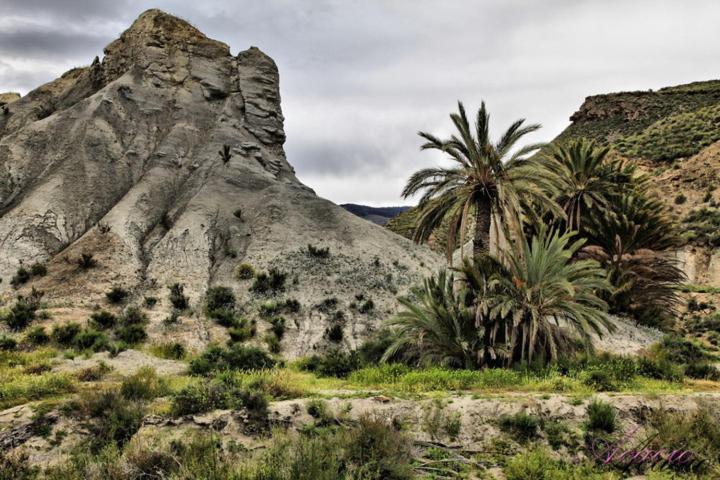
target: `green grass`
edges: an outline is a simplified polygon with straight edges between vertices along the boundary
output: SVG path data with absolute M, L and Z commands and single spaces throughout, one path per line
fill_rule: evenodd
M 30 401 L 41 400 L 74 392 L 76 389 L 77 383 L 75 379 L 68 374 L 56 373 L 45 373 L 38 375 L 33 375 L 21 374 L 17 375 L 11 380 L 2 382 L 0 386 L 0 408 L 7 408 L 29 402 Z
M 702 293 L 715 294 L 720 293 L 720 287 L 708 285 L 684 284 L 679 287 L 679 290 L 686 293 Z

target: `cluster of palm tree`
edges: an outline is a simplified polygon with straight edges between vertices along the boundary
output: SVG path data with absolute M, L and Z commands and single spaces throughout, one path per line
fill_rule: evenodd
M 483 102 L 472 127 L 461 102 L 451 118 L 457 133 L 444 140 L 423 131 L 418 134 L 426 141 L 421 148 L 440 150 L 454 163 L 449 167 L 422 169 L 411 176 L 402 194 L 407 198 L 421 193 L 413 239 L 423 243 L 440 227 L 447 226 L 446 249 L 449 262 L 459 243 L 461 252 L 468 233 L 473 235 L 473 253 L 450 273 L 442 272 L 426 280 L 411 298 L 400 299 L 406 309 L 391 321 L 398 337 L 386 353 L 387 358 L 404 351 L 421 360 L 466 368 L 554 359 L 562 353 L 581 345 L 591 349 L 591 335 L 613 330 L 607 311 L 633 315 L 638 321 L 651 322 L 670 315 L 678 303 L 676 287 L 684 276 L 668 252 L 678 243 L 678 232 L 661 202 L 652 196 L 647 179 L 630 163 L 614 159 L 610 151 L 583 139 L 547 146 L 536 144 L 518 147 L 519 140 L 538 129 L 540 125 L 526 125 L 524 120 L 515 121 L 495 143 L 490 140 L 488 112 Z M 495 243 L 491 245 L 491 231 L 495 231 Z

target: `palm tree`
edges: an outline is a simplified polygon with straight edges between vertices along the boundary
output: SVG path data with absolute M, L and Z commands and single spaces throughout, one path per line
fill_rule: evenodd
M 584 243 L 584 239 L 572 241 L 574 233 L 552 232 L 543 227 L 529 242 L 523 237 L 505 255 L 507 266 L 505 270 L 498 270 L 491 280 L 490 294 L 477 297 L 474 303 L 479 310 L 476 317 L 479 322 L 504 320 L 502 326 L 505 330 L 502 334 L 508 345 L 508 363 L 514 360 L 532 362 L 541 353 L 546 360 L 555 360 L 560 352 L 569 347 L 570 343 L 567 331 L 572 330 L 591 348 L 591 332 L 600 335 L 615 328 L 606 314 L 607 305 L 598 295 L 609 288 L 604 271 L 595 260 L 573 260 L 574 256 Z M 477 278 L 480 265 L 466 262 L 463 268 L 466 278 Z
M 675 312 L 681 300 L 677 290 L 677 285 L 685 279 L 684 273 L 678 266 L 672 251 L 680 242 L 678 230 L 661 201 L 640 193 L 627 193 L 614 200 L 611 211 L 597 213 L 588 218 L 588 232 L 590 245 L 582 250 L 582 256 L 599 261 L 608 272 L 608 277 L 614 288 L 609 300 L 613 310 L 630 314 L 643 323 L 659 323 Z
M 466 300 L 468 292 L 465 288 L 456 289 L 453 275 L 443 270 L 425 280 L 422 288 L 415 292 L 416 299 L 400 298 L 399 302 L 406 308 L 389 322 L 389 326 L 395 329 L 395 340 L 388 348 L 382 358 L 384 362 L 399 352 L 406 352 L 426 363 L 461 368 L 475 368 L 479 366 L 477 353 L 481 342 L 475 323 L 473 310 Z
M 553 146 L 537 160 L 538 171 L 553 188 L 553 197 L 565 214 L 565 228 L 569 231 L 583 231 L 585 217 L 594 210 L 609 210 L 618 194 L 628 190 L 645 188 L 646 177 L 637 174 L 635 166 L 629 162 L 616 160 L 612 161 L 608 159 L 609 147 L 599 147 L 593 142 L 582 138 Z
M 517 143 L 526 135 L 539 129 L 538 124 L 524 125 L 524 119 L 514 122 L 495 144 L 491 142 L 489 132 L 489 115 L 483 102 L 477 114 L 474 127 L 470 126 L 463 104 L 458 101 L 458 112 L 449 115 L 458 133 L 443 141 L 430 133 L 418 132 L 427 142 L 420 148 L 439 150 L 447 154 L 458 165 L 448 168 L 428 168 L 417 171 L 409 179 L 402 193 L 405 198 L 423 192 L 419 205 L 419 214 L 413 239 L 418 242 L 425 242 L 446 217 L 450 218 L 447 245 L 447 256 L 451 258 L 458 235 L 462 246 L 473 215 L 475 223 L 473 245 L 474 256 L 489 253 L 491 220 L 496 213 L 519 230 L 523 202 L 532 200 L 545 208 L 559 210 L 546 194 L 540 179 L 526 164 L 526 156 L 540 148 L 538 144 L 524 146 L 512 152 Z
M 604 271 L 596 261 L 572 259 L 585 240 L 571 241 L 573 234 L 561 234 L 542 228 L 529 244 L 524 237 L 506 253 L 507 267 L 488 254 L 466 261 L 461 269 L 462 279 L 455 284 L 454 276 L 443 273 L 426 281 L 415 302 L 403 298 L 404 310 L 389 322 L 398 335 L 383 358 L 391 358 L 397 351 L 409 350 L 424 362 L 467 368 L 511 363 L 515 361 L 533 361 L 539 356 L 545 360 L 555 360 L 560 353 L 572 349 L 572 342 L 568 330 L 573 331 L 591 347 L 591 333 L 601 334 L 614 328 L 606 314 L 607 305 L 598 295 L 609 288 Z

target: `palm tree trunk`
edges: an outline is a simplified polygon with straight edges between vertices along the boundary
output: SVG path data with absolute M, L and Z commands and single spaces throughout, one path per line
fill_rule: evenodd
M 473 253 L 474 257 L 490 253 L 490 239 L 491 217 L 491 205 L 488 199 L 484 199 L 476 204 L 476 208 L 475 229 L 473 243 Z

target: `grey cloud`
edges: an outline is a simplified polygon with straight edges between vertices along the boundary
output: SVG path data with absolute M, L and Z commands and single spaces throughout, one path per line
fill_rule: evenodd
M 716 60 L 720 54 L 717 32 L 720 4 L 714 0 L 697 0 L 691 4 L 670 0 L 605 1 L 547 0 L 539 3 L 522 0 L 445 1 L 433 0 L 265 0 L 184 2 L 175 0 L 65 0 L 0 0 L 4 17 L 18 20 L 0 33 L 0 60 L 25 58 L 28 62 L 0 68 L 0 92 L 10 87 L 26 91 L 66 69 L 67 64 L 85 64 L 145 9 L 158 7 L 189 21 L 208 35 L 230 45 L 234 53 L 256 44 L 277 61 L 281 74 L 281 91 L 286 122 L 288 158 L 302 179 L 322 195 L 338 202 L 399 203 L 402 183 L 413 170 L 440 161 L 440 156 L 418 151 L 417 129 L 448 134 L 448 114 L 461 98 L 468 108 L 476 108 L 482 99 L 487 100 L 496 133 L 520 116 L 545 125 L 530 141 L 549 141 L 567 125 L 569 117 L 587 95 L 623 90 L 645 89 L 717 77 Z

